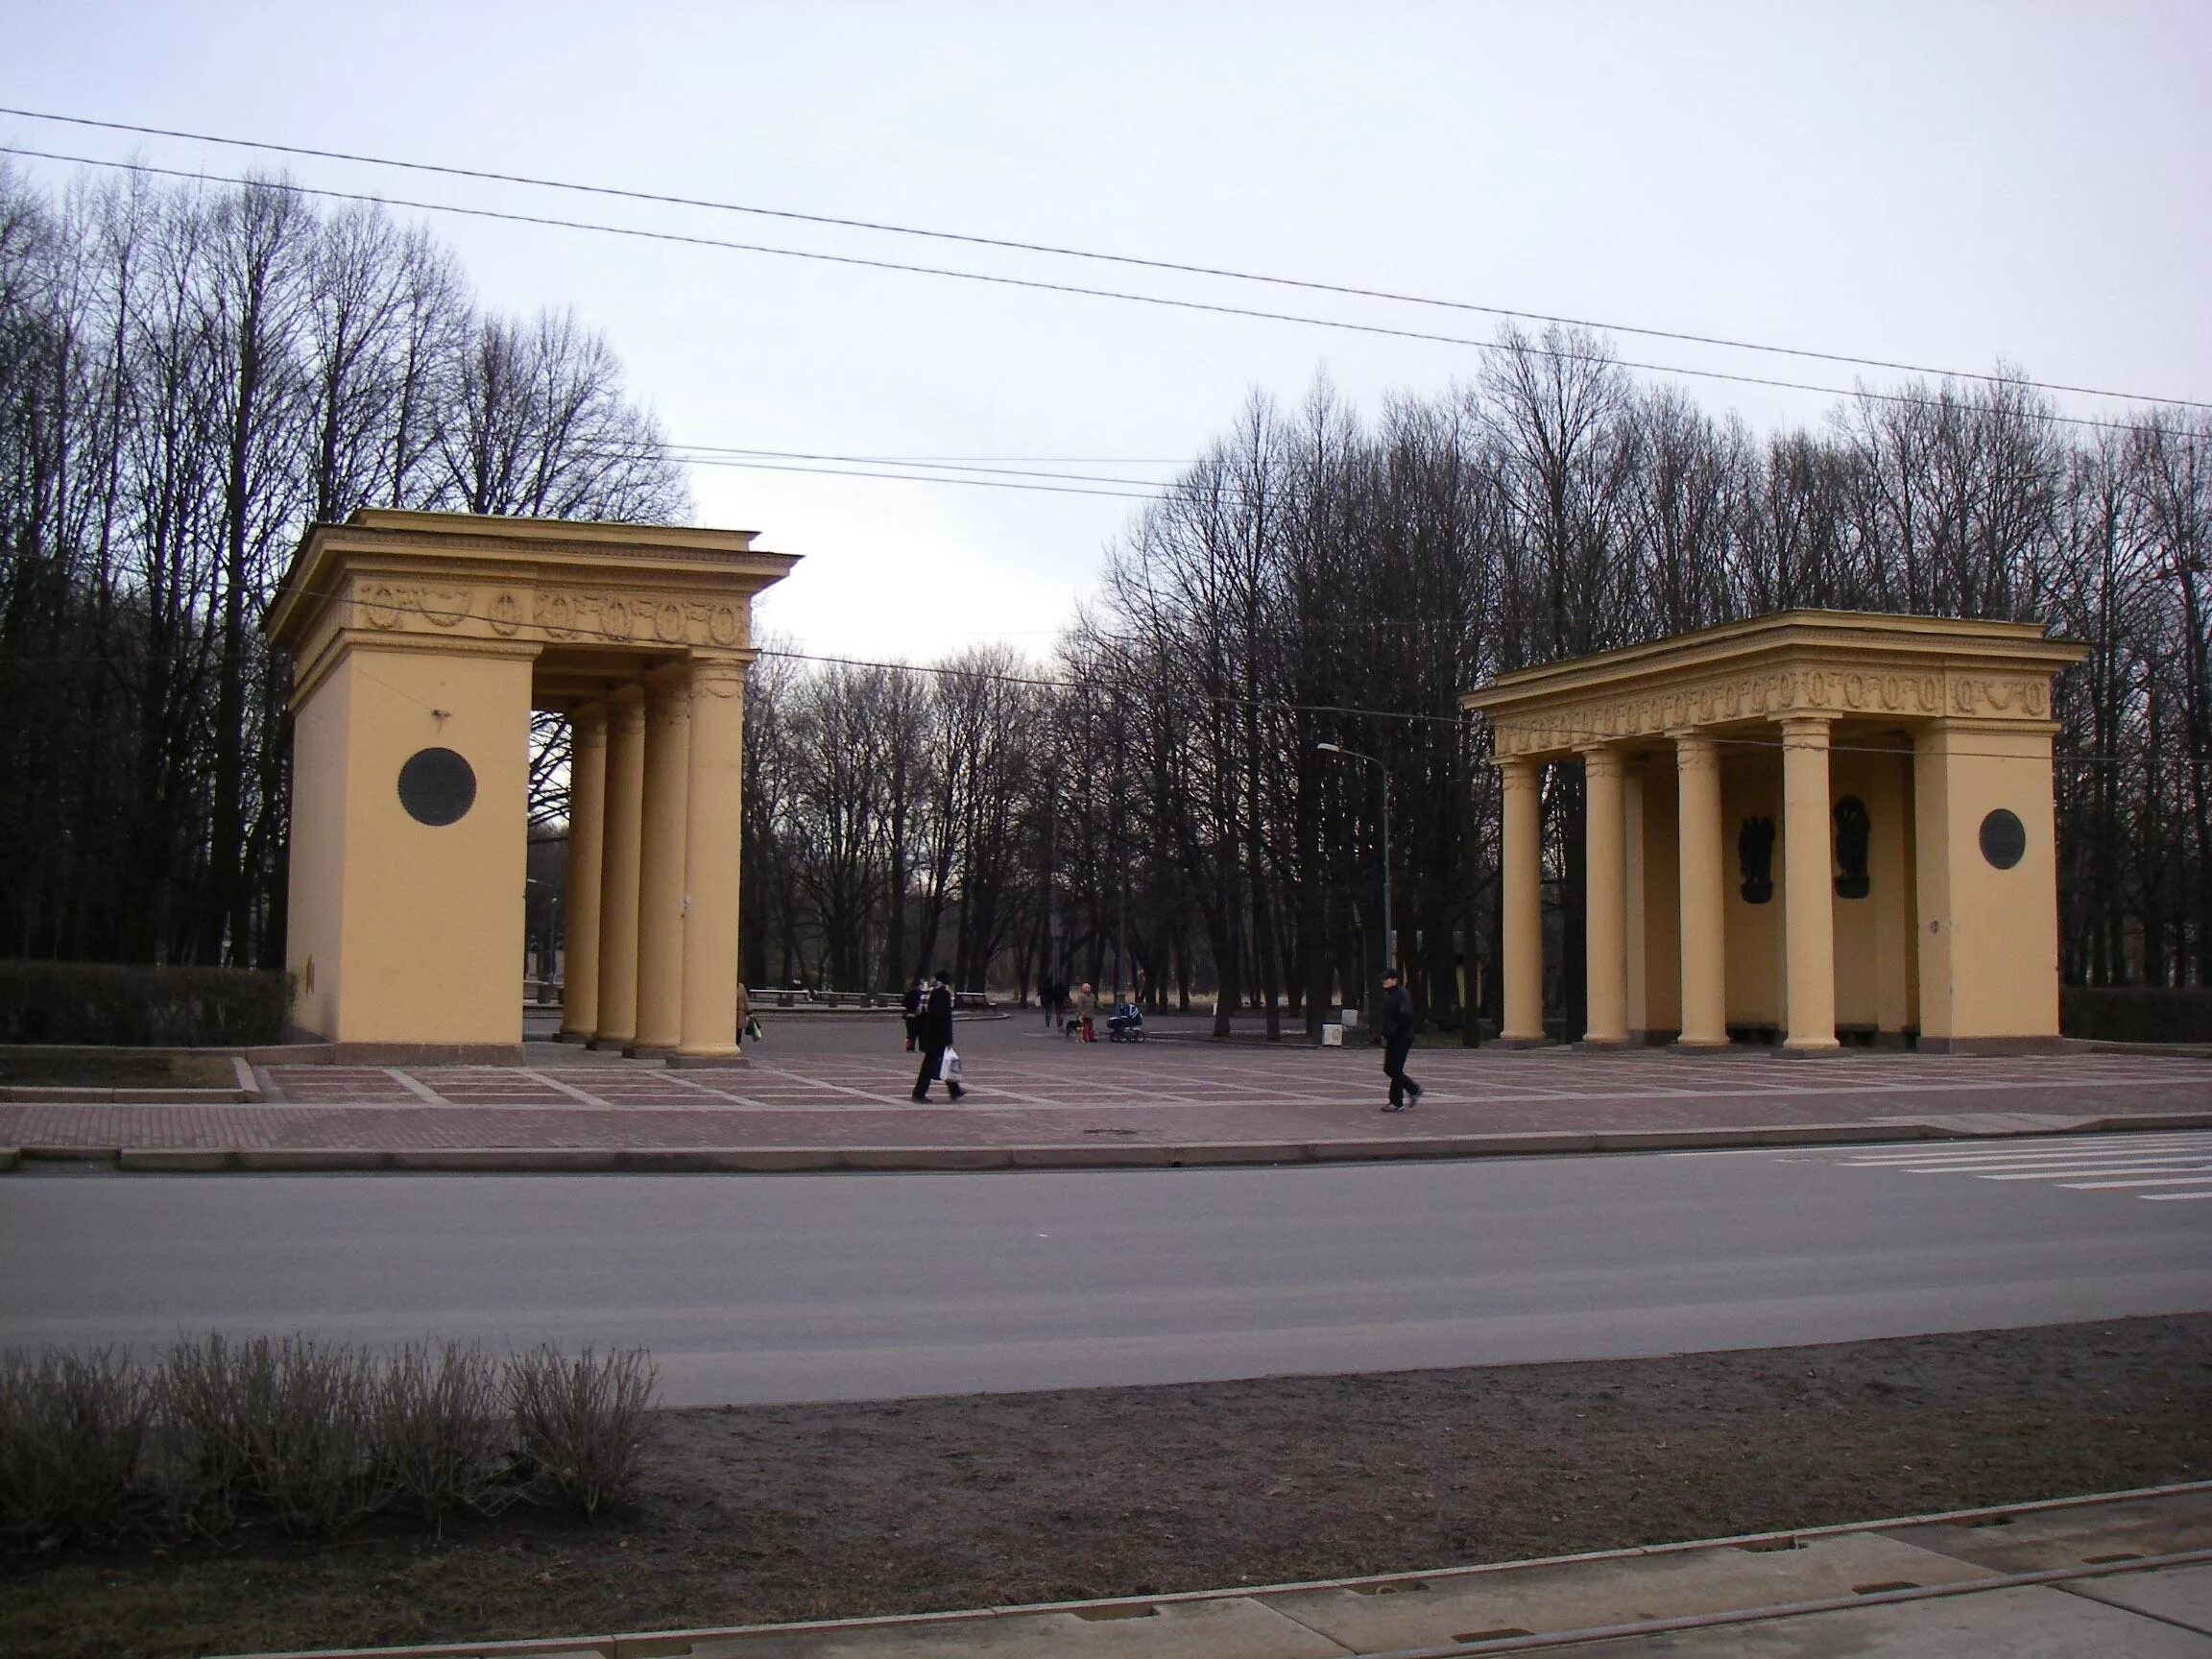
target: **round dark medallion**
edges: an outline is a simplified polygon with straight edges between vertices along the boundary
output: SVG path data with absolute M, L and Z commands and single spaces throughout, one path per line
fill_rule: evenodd
M 403 764 L 398 777 L 398 795 L 405 809 L 417 822 L 435 827 L 452 824 L 469 812 L 476 795 L 476 778 L 469 761 L 457 752 L 438 746 L 420 750 Z
M 2021 820 L 2008 809 L 1999 808 L 1988 813 L 1982 822 L 1979 835 L 1981 851 L 1989 864 L 2000 870 L 2011 869 L 2021 861 L 2027 848 L 2027 834 Z

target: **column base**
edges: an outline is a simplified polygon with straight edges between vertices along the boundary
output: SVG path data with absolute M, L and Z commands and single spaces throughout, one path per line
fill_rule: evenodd
M 588 1039 L 586 1046 L 591 1051 L 626 1051 L 633 1039 L 627 1036 L 596 1034 Z
M 671 1069 L 739 1069 L 749 1067 L 751 1062 L 738 1047 L 733 1046 L 726 1049 L 718 1048 L 688 1051 L 680 1048 L 666 1055 L 665 1064 Z
M 1639 1046 L 1625 1036 L 1592 1038 L 1587 1036 L 1570 1045 L 1578 1051 L 1595 1052 L 1612 1052 L 1626 1051 Z
M 1964 1056 L 2000 1056 L 2057 1053 L 2063 1051 L 2063 1039 L 2054 1036 L 1977 1037 L 1920 1037 L 1917 1051 L 1928 1054 Z
M 525 1050 L 520 1043 L 421 1043 L 340 1041 L 332 1045 L 331 1063 L 342 1066 L 359 1065 L 398 1067 L 440 1066 L 519 1066 L 525 1062 Z
M 1727 1050 L 1736 1046 L 1725 1035 L 1715 1037 L 1679 1036 L 1666 1046 L 1667 1052 L 1706 1053 Z
M 1557 1046 L 1548 1035 L 1519 1035 L 1503 1034 L 1492 1040 L 1486 1046 L 1514 1051 L 1528 1050 Z
M 1817 1058 L 1845 1055 L 1849 1052 L 1841 1043 L 1834 1038 L 1823 1040 L 1789 1040 L 1771 1051 L 1777 1058 Z
M 558 1043 L 589 1046 L 593 1040 L 592 1033 L 581 1030 L 573 1031 L 564 1029 L 555 1036 L 554 1041 Z
M 652 1059 L 672 1056 L 676 1051 L 676 1044 L 646 1044 L 633 1041 L 622 1047 L 621 1052 L 625 1059 Z

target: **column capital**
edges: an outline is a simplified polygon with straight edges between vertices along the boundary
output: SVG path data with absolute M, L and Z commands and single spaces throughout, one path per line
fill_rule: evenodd
M 1511 756 L 1507 757 L 1492 756 L 1490 762 L 1499 775 L 1502 787 L 1508 792 L 1535 788 L 1542 763 L 1528 757 Z
M 1587 776 L 1617 778 L 1621 776 L 1624 765 L 1624 754 L 1619 747 L 1613 744 L 1599 743 L 1577 746 L 1575 752 L 1581 759 Z
M 693 656 L 688 659 L 688 683 L 693 693 L 724 698 L 741 695 L 748 666 L 753 658 L 751 653 L 740 656 Z
M 603 748 L 607 742 L 609 712 L 605 704 L 593 702 L 576 706 L 568 711 L 572 746 L 583 748 Z
M 611 694 L 607 704 L 609 730 L 635 738 L 642 734 L 645 721 L 643 688 L 636 685 L 626 685 Z
M 1717 770 L 1719 760 L 1719 741 L 1708 733 L 1689 728 L 1674 728 L 1665 733 L 1675 744 L 1675 761 L 1679 772 Z
M 1786 747 L 1827 747 L 1834 717 L 1826 714 L 1791 714 L 1778 718 Z

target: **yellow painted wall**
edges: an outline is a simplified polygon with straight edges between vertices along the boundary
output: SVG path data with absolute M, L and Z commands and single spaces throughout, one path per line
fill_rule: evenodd
M 1915 1025 L 1916 954 L 1913 948 L 1912 806 L 1910 754 L 1901 748 L 1894 756 L 1865 756 L 1867 792 L 1863 795 L 1872 816 L 1870 857 L 1874 979 L 1873 1022 L 1880 1032 L 1898 1034 Z
M 320 684 L 307 703 L 295 712 L 286 963 L 297 987 L 293 1022 L 304 1031 L 326 1038 L 334 1031 L 344 965 L 340 946 L 345 919 L 342 882 L 347 829 L 346 733 L 352 684 L 350 662 L 343 661 Z
M 1905 756 L 1864 752 L 1870 746 L 1856 738 L 1831 755 L 1831 803 L 1855 795 L 1867 808 L 1870 822 L 1868 854 L 1869 894 L 1863 899 L 1833 899 L 1838 1025 L 1901 1033 L 1907 1024 L 1907 942 L 1910 932 L 1907 848 L 1910 844 Z M 1831 881 L 1840 874 L 1840 862 L 1832 865 Z
M 1723 881 L 1725 927 L 1726 1019 L 1730 1025 L 1782 1026 L 1786 1019 L 1783 920 L 1786 864 L 1782 831 L 1781 762 L 1777 750 L 1723 751 L 1722 781 Z M 1746 817 L 1771 817 L 1777 830 L 1771 865 L 1775 893 L 1766 904 L 1752 904 L 1743 900 L 1738 837 Z
M 349 767 L 344 784 L 343 1000 L 336 1004 L 336 1028 L 324 1034 L 342 1042 L 410 1044 L 517 1044 L 520 1043 L 528 748 L 533 648 L 509 646 L 496 655 L 449 648 L 437 653 L 373 650 L 357 644 L 335 674 L 316 689 L 303 714 L 312 711 L 342 674 L 350 685 L 342 723 Z M 407 758 L 427 746 L 452 749 L 469 761 L 477 780 L 475 803 L 460 821 L 436 828 L 417 822 L 401 805 L 397 781 Z
M 2011 728 L 1945 723 L 1917 733 L 1915 751 L 1919 958 L 1922 1036 L 1941 1040 L 2050 1036 L 2057 1031 L 2057 928 L 2050 734 Z M 1981 830 L 1984 816 L 1999 807 L 2017 815 L 2026 832 L 2025 855 L 2010 871 L 1992 867 L 1981 850 Z

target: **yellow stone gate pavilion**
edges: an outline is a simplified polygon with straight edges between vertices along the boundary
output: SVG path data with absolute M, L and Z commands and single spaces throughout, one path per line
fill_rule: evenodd
M 2087 654 L 2030 624 L 1803 610 L 1719 626 L 1669 639 L 1503 675 L 1462 704 L 1491 720 L 1503 794 L 1503 1043 L 1544 1042 L 1540 780 L 1546 764 L 1580 764 L 1585 791 L 1587 1025 L 1581 1039 L 1594 1046 L 1671 1039 L 1681 1047 L 1718 1046 L 1743 1033 L 1779 1032 L 1787 1050 L 1836 1049 L 1846 1034 L 1951 1053 L 2056 1046 L 2058 995 L 2051 704 L 2053 676 Z

